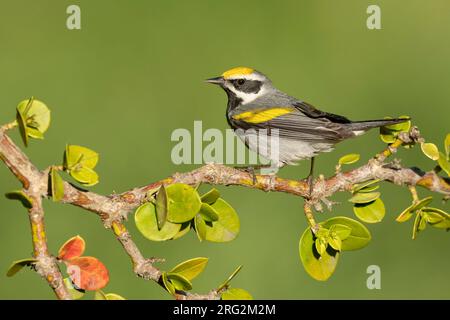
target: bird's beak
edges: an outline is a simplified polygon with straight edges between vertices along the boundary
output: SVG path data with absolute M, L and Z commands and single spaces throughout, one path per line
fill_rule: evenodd
M 206 80 L 204 80 L 208 83 L 215 84 L 219 85 L 224 83 L 224 79 L 221 75 L 220 77 L 211 78 Z

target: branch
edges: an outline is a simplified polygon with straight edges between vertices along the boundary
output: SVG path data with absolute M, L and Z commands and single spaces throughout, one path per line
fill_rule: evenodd
M 117 238 L 122 245 L 126 252 L 129 256 L 131 260 L 133 265 L 133 269 L 136 275 L 145 279 L 154 281 L 159 282 L 161 275 L 161 271 L 153 266 L 153 263 L 158 259 L 145 259 L 137 246 L 132 239 L 130 234 L 126 228 L 122 223 L 118 222 L 112 222 L 112 229 Z
M 46 280 L 56 295 L 60 299 L 69 299 L 71 298 L 63 281 L 63 277 L 55 258 L 49 253 L 46 236 L 44 220 L 44 211 L 42 205 L 42 197 L 47 195 L 47 184 L 48 178 L 47 174 L 40 172 L 29 160 L 26 155 L 21 152 L 5 133 L 8 128 L 4 127 L 0 129 L 0 157 L 17 178 L 21 181 L 24 189 L 23 191 L 32 201 L 32 206 L 28 212 L 31 228 L 33 248 L 33 256 L 37 261 L 34 266 L 38 274 Z
M 152 265 L 156 262 L 164 262 L 164 259 L 153 258 L 145 259 L 137 246 L 131 238 L 131 235 L 123 224 L 119 222 L 112 222 L 112 229 L 117 238 L 122 245 L 132 261 L 134 274 L 147 280 L 153 280 L 161 286 L 164 287 L 161 276 L 162 276 L 162 272 Z M 176 294 L 175 297 L 178 300 L 218 300 L 222 291 L 212 290 L 208 293 L 203 295 L 184 292 L 180 294 Z
M 200 183 L 215 185 L 236 185 L 264 191 L 283 192 L 306 198 L 304 208 L 310 227 L 316 226 L 311 207 L 321 208 L 320 201 L 331 207 L 331 203 L 327 198 L 338 192 L 351 190 L 352 185 L 375 179 L 411 187 L 420 186 L 446 196 L 450 196 L 450 186 L 447 180 L 437 175 L 434 171 L 424 172 L 415 168 L 405 168 L 396 163 L 385 163 L 386 159 L 394 153 L 404 143 L 417 142 L 421 138 L 417 128 L 413 127 L 409 133 L 403 134 L 392 144 L 363 166 L 343 173 L 339 172 L 326 180 L 322 175 L 314 181 L 312 192 L 309 192 L 309 186 L 306 181 L 285 179 L 267 175 L 256 175 L 254 180 L 252 174 L 219 164 L 208 164 L 190 172 L 180 173 L 159 181 L 118 194 L 106 196 L 78 189 L 68 182 L 64 182 L 64 197 L 61 202 L 80 207 L 99 215 L 106 227 L 110 227 L 132 261 L 134 273 L 142 278 L 152 280 L 161 285 L 161 271 L 154 266 L 155 259 L 146 259 L 131 238 L 130 234 L 122 223 L 129 213 L 146 201 L 149 195 L 154 193 L 164 184 L 182 183 L 193 185 Z M 45 237 L 41 199 L 47 196 L 47 172 L 40 172 L 6 135 L 7 126 L 0 129 L 0 157 L 22 183 L 28 195 L 32 196 L 35 209 L 30 210 L 30 218 L 33 230 L 39 230 L 33 240 L 35 247 L 35 255 L 38 259 L 38 272 L 45 277 L 59 298 L 68 298 L 67 290 L 62 287 L 62 276 L 53 258 L 48 252 Z M 202 295 L 182 292 L 175 295 L 176 299 L 219 299 L 221 292 L 212 289 L 209 293 Z
M 148 195 L 157 191 L 162 184 L 167 185 L 175 183 L 183 183 L 191 185 L 202 183 L 213 185 L 223 185 L 227 186 L 234 185 L 265 191 L 282 192 L 310 199 L 310 204 L 315 204 L 341 191 L 349 191 L 353 185 L 373 179 L 390 182 L 398 185 L 413 186 L 420 186 L 434 192 L 450 196 L 450 186 L 449 181 L 439 176 L 435 171 L 424 172 L 416 168 L 405 168 L 397 164 L 391 164 L 383 162 L 403 144 L 420 139 L 417 128 L 413 127 L 409 134 L 403 136 L 378 154 L 366 164 L 358 168 L 345 172 L 337 174 L 327 179 L 320 176 L 314 183 L 312 194 L 309 194 L 309 186 L 307 181 L 286 179 L 275 176 L 265 175 L 255 175 L 255 182 L 251 173 L 240 170 L 220 164 L 208 164 L 189 172 L 183 173 L 176 173 L 172 176 L 145 186 L 136 188 L 117 195 L 104 196 L 91 192 L 80 191 L 68 183 L 65 183 L 65 194 L 63 202 L 75 205 L 97 213 L 101 216 L 108 228 L 114 220 L 121 221 L 127 214 L 146 201 Z

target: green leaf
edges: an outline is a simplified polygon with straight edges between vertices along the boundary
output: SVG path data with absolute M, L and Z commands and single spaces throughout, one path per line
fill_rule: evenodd
M 327 248 L 328 244 L 326 240 L 327 239 L 321 238 L 323 237 L 319 237 L 315 239 L 315 248 L 319 255 L 322 256 L 325 252 Z
M 408 132 L 410 129 L 411 125 L 411 121 L 407 121 L 405 122 L 399 123 L 386 126 L 384 127 L 386 128 L 389 130 L 390 130 L 398 132 Z M 403 115 L 397 118 L 401 119 L 408 119 L 411 117 Z
M 444 220 L 445 218 L 439 214 L 434 212 L 423 212 L 424 217 L 426 221 L 427 222 L 431 224 L 435 224 L 440 222 Z
M 319 224 L 320 225 L 333 231 L 333 228 L 343 225 L 351 229 L 351 232 L 349 236 L 345 238 L 341 238 L 342 242 L 342 251 L 356 250 L 364 247 L 371 241 L 371 236 L 369 230 L 361 223 L 353 219 L 346 217 L 334 217 L 327 220 Z
M 169 201 L 167 219 L 168 221 L 176 223 L 181 223 L 192 220 L 199 211 L 201 206 L 201 201 L 199 196 L 196 190 L 190 186 L 186 184 L 177 183 L 170 185 L 166 188 L 167 194 Z
M 86 291 L 75 287 L 70 278 L 64 278 L 63 280 L 66 287 L 73 300 L 77 300 L 82 298 L 84 296 L 85 292 Z
M 28 146 L 29 137 L 39 139 L 43 139 L 44 135 L 48 128 L 50 123 L 50 111 L 45 104 L 40 101 L 33 98 L 31 98 L 20 102 L 17 107 L 16 120 L 18 124 L 21 137 L 25 145 Z
M 425 223 L 427 222 L 423 214 L 421 212 L 420 215 L 419 222 L 418 226 L 418 229 L 416 230 L 421 231 L 423 231 L 426 227 L 427 224 Z
M 138 229 L 147 239 L 154 241 L 163 241 L 168 240 L 172 238 L 180 231 L 181 225 L 179 224 L 174 224 L 168 221 L 164 225 L 160 231 L 157 225 L 156 210 L 155 205 L 149 202 L 142 205 L 136 210 L 135 215 L 135 222 Z
M 249 292 L 243 289 L 237 288 L 230 288 L 221 294 L 221 300 L 253 300 L 253 298 Z
M 421 145 L 421 149 L 424 154 L 429 158 L 435 161 L 439 159 L 439 151 L 436 145 L 432 143 L 422 143 Z
M 341 251 L 342 249 L 342 241 L 338 236 L 334 236 L 329 238 L 328 243 L 331 247 L 337 251 Z
M 176 273 L 184 277 L 188 280 L 192 280 L 198 276 L 204 269 L 205 268 L 207 263 L 208 263 L 208 258 L 203 257 L 199 257 L 197 258 L 193 258 L 185 261 L 179 264 L 173 268 L 170 272 L 171 273 Z
M 446 219 L 450 219 L 450 214 L 442 210 L 437 208 L 428 207 L 424 207 L 423 206 L 422 211 L 427 213 L 431 212 L 436 213 L 440 215 Z
M 12 200 L 19 200 L 25 208 L 30 209 L 31 209 L 33 205 L 32 203 L 32 199 L 22 191 L 20 190 L 16 190 L 6 193 L 5 196 L 6 198 Z
M 412 205 L 411 211 L 415 211 L 421 209 L 431 203 L 433 198 L 434 197 L 431 196 L 424 198 L 417 202 Z
M 413 226 L 412 239 L 415 240 L 417 236 L 418 229 L 421 218 L 421 215 L 418 213 L 417 213 L 415 218 Z
M 385 209 L 384 202 L 379 198 L 371 202 L 362 204 L 356 203 L 353 208 L 355 215 L 362 221 L 368 223 L 376 223 L 381 222 L 385 215 Z
M 50 173 L 50 181 L 51 185 L 52 199 L 54 202 L 58 202 L 62 200 L 64 197 L 64 182 L 57 170 L 53 167 L 52 166 Z
M 175 240 L 180 238 L 187 234 L 190 231 L 191 227 L 191 223 L 190 221 L 182 224 L 181 225 L 180 231 L 171 239 L 174 240 Z
M 210 205 L 206 203 L 202 203 L 200 210 L 200 214 L 205 221 L 212 222 L 216 221 L 219 219 L 219 215 L 215 209 Z
M 206 224 L 203 219 L 199 220 L 196 216 L 195 222 L 197 233 L 204 228 L 205 230 L 204 239 L 208 241 L 215 242 L 227 242 L 235 239 L 239 232 L 240 227 L 240 223 L 238 215 L 235 211 L 227 202 L 220 198 L 211 206 L 217 213 L 219 217 L 218 220 L 213 222 L 209 224 Z
M 74 168 L 79 167 L 94 169 L 98 163 L 99 157 L 98 153 L 88 148 L 76 145 L 67 145 L 65 153 L 65 161 L 64 165 L 66 169 L 71 170 Z
M 444 144 L 446 156 L 447 159 L 449 159 L 450 155 L 450 134 L 449 132 L 446 136 L 445 141 L 444 139 Z
M 125 298 L 120 295 L 113 293 L 109 293 L 105 295 L 107 301 L 108 300 L 126 300 Z
M 42 138 L 42 134 L 48 130 L 50 123 L 51 118 L 49 108 L 42 102 L 33 98 L 29 98 L 31 99 L 24 100 L 19 103 L 17 107 L 17 111 L 22 114 L 23 118 L 25 119 L 26 127 L 30 128 L 35 130 L 27 131 L 27 135 L 32 138 Z
M 334 250 L 330 247 L 321 255 L 318 254 L 315 247 L 315 239 L 313 233 L 308 227 L 300 238 L 299 247 L 300 258 L 304 268 L 309 275 L 313 278 L 320 281 L 325 281 L 334 273 L 339 257 L 339 252 Z
M 352 187 L 352 193 L 365 192 L 367 191 L 368 192 L 372 191 L 372 187 L 376 187 L 376 189 L 380 186 L 372 186 L 380 181 L 379 179 L 373 179 L 375 180 L 371 180 L 358 184 L 357 184 Z
M 214 204 L 216 200 L 220 197 L 220 193 L 217 189 L 213 188 L 203 195 L 201 197 L 201 201 L 210 205 Z
M 414 212 L 412 209 L 414 208 L 414 204 L 413 204 L 408 207 L 401 213 L 400 214 L 396 219 L 396 221 L 401 223 L 404 222 L 408 221 L 413 215 L 413 211 Z
M 358 154 L 352 153 L 354 154 L 348 154 L 341 157 L 338 162 L 341 165 L 348 164 L 352 164 L 356 162 L 360 159 L 360 155 Z
M 33 128 L 29 127 L 27 127 L 27 132 L 28 136 L 29 136 L 33 138 L 43 140 L 44 138 L 44 134 L 37 130 Z
M 380 137 L 383 142 L 389 144 L 395 142 L 397 134 L 397 133 L 398 132 L 387 129 L 384 127 L 380 127 Z
M 194 219 L 194 224 L 196 233 L 199 240 L 200 241 L 202 241 L 206 239 L 207 228 L 206 224 L 204 220 L 200 214 L 197 214 Z
M 175 293 L 175 289 L 174 285 L 170 282 L 167 276 L 167 274 L 168 273 L 164 272 L 162 274 L 162 280 L 165 287 L 168 292 L 172 295 L 176 294 Z
M 450 219 L 448 218 L 446 218 L 439 222 L 431 224 L 430 225 L 435 228 L 441 229 L 450 230 Z
M 96 290 L 94 296 L 94 300 L 107 300 L 106 294 L 101 290 Z
M 348 238 L 351 234 L 352 230 L 349 226 L 341 224 L 334 224 L 330 226 L 329 229 L 331 235 L 335 235 L 340 238 L 338 239 L 344 240 Z
M 394 142 L 396 140 L 398 133 L 398 131 L 391 129 L 390 126 L 382 126 L 384 127 L 380 127 L 379 132 L 380 130 L 380 137 L 382 141 L 389 144 Z M 393 119 L 390 117 L 385 117 L 385 119 Z
M 378 189 L 379 189 L 380 186 L 378 185 L 374 185 L 370 186 L 363 188 L 358 191 L 358 193 L 370 193 Z
M 408 132 L 411 126 L 411 121 L 406 121 L 406 122 L 380 127 L 380 137 L 382 141 L 389 144 L 394 142 L 400 132 Z M 402 118 L 407 119 L 410 117 L 406 116 L 401 116 L 398 118 Z M 390 117 L 385 117 L 385 119 L 393 119 Z
M 83 184 L 86 186 L 92 186 L 98 183 L 99 181 L 99 177 L 97 173 L 93 170 L 87 167 L 81 167 L 76 169 L 70 170 L 70 174 L 74 179 Z
M 158 229 L 161 230 L 161 229 L 164 225 L 167 219 L 168 205 L 168 198 L 165 186 L 163 185 L 162 184 L 156 196 L 156 207 L 157 221 Z
M 330 232 L 330 230 L 322 226 L 316 233 L 315 236 L 321 238 L 325 239 L 329 236 Z
M 357 204 L 364 204 L 375 201 L 375 200 L 379 198 L 381 194 L 380 192 L 370 192 L 364 193 L 358 192 L 351 198 L 347 201 Z
M 432 196 L 429 196 L 419 201 L 414 203 L 405 209 L 396 219 L 397 222 L 405 222 L 409 220 L 412 216 L 414 212 L 423 208 L 432 202 Z
M 20 112 L 17 109 L 16 116 L 16 120 L 18 124 L 19 128 L 19 131 L 24 144 L 27 148 L 28 144 L 28 140 L 29 142 L 26 123 L 26 119 L 24 115 Z
M 414 225 L 413 234 L 413 239 L 415 238 L 418 232 L 424 230 L 428 222 L 434 228 L 450 230 L 450 215 L 441 209 L 428 207 L 424 207 L 417 212 L 416 220 Z
M 185 291 L 193 290 L 192 289 L 192 285 L 190 281 L 185 277 L 179 274 L 170 272 L 166 274 L 169 281 L 170 281 L 176 290 Z
M 442 170 L 450 177 L 450 163 L 447 159 L 445 155 L 441 152 L 440 151 L 439 156 L 438 163 Z
M 233 278 L 240 272 L 243 266 L 241 265 L 237 267 L 227 279 L 227 280 L 222 283 L 218 288 L 217 291 L 219 291 L 223 289 L 224 288 L 228 287 Z
M 80 146 L 74 145 L 67 145 L 66 150 L 64 154 L 64 167 L 74 179 L 86 186 L 91 186 L 97 184 L 99 180 L 99 175 L 93 170 L 97 164 L 99 159 L 99 155 L 94 151 L 90 149 Z
M 37 262 L 39 260 L 32 258 L 26 258 L 28 259 L 23 259 L 15 261 L 12 263 L 7 272 L 7 277 L 12 277 L 24 267 L 26 266 L 30 266 Z

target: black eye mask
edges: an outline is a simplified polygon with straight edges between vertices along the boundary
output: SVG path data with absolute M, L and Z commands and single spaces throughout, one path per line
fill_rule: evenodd
M 262 86 L 262 82 L 257 80 L 245 80 L 242 84 L 242 79 L 235 79 L 237 80 L 232 80 L 232 83 L 236 90 L 246 93 L 255 93 L 255 94 L 259 92 Z

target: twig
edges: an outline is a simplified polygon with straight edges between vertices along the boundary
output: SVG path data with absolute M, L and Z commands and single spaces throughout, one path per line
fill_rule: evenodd
M 415 186 L 408 186 L 408 188 L 412 196 L 414 204 L 415 203 L 419 201 L 418 193 L 417 190 Z
M 71 299 L 63 281 L 63 277 L 55 258 L 49 253 L 47 243 L 44 220 L 44 211 L 42 205 L 42 197 L 47 195 L 47 176 L 39 171 L 11 140 L 4 133 L 7 128 L 4 127 L 0 129 L 0 157 L 17 178 L 22 182 L 23 188 L 23 192 L 31 198 L 33 207 L 29 209 L 29 217 L 31 229 L 33 248 L 33 256 L 37 261 L 35 265 L 36 270 L 47 282 L 59 299 Z
M 133 270 L 136 275 L 145 279 L 154 281 L 163 287 L 161 276 L 162 276 L 162 272 L 157 268 L 153 266 L 153 262 L 160 260 L 155 258 L 145 259 L 137 246 L 132 239 L 131 236 L 125 226 L 121 223 L 117 222 L 112 222 L 112 229 L 117 238 L 122 245 L 129 256 L 133 264 Z M 215 300 L 219 298 L 221 293 L 215 290 L 211 290 L 208 294 L 197 294 L 186 292 L 182 292 L 176 293 L 174 297 L 178 300 Z
M 64 283 L 62 274 L 57 263 L 55 258 L 49 253 L 45 229 L 44 218 L 44 212 L 42 208 L 42 201 L 40 197 L 32 197 L 33 201 L 33 206 L 29 211 L 29 216 L 32 232 L 33 254 L 34 258 L 37 259 L 35 266 L 36 271 L 46 280 L 58 298 L 64 300 L 70 300 L 71 297 Z
M 312 231 L 315 233 L 318 231 L 318 225 L 315 220 L 314 217 L 313 213 L 312 208 L 309 202 L 305 200 L 304 205 L 304 210 L 305 216 Z
M 137 246 L 132 239 L 130 234 L 126 228 L 122 223 L 118 222 L 112 222 L 112 229 L 117 238 L 129 256 L 133 264 L 133 269 L 136 275 L 145 279 L 149 279 L 158 282 L 161 276 L 161 271 L 153 266 L 153 259 L 145 259 Z
M 142 187 L 135 188 L 118 195 L 105 196 L 81 190 L 64 181 L 64 197 L 61 202 L 80 207 L 98 214 L 106 227 L 110 226 L 132 261 L 134 272 L 139 276 L 161 284 L 161 271 L 153 265 L 154 259 L 145 259 L 122 222 L 129 213 L 145 201 L 149 193 L 156 192 L 162 184 L 184 183 L 191 185 L 202 183 L 214 185 L 236 185 L 266 191 L 284 192 L 305 198 L 304 210 L 309 224 L 315 231 L 317 227 L 311 208 L 321 202 L 328 203 L 327 198 L 337 192 L 350 190 L 353 185 L 370 180 L 377 179 L 411 187 L 420 186 L 446 196 L 450 196 L 450 186 L 448 182 L 433 171 L 424 173 L 416 169 L 388 166 L 383 162 L 404 143 L 410 143 L 422 139 L 414 126 L 408 134 L 403 134 L 392 144 L 363 166 L 346 172 L 341 172 L 327 179 L 319 179 L 314 184 L 311 196 L 307 181 L 290 180 L 272 176 L 256 175 L 254 180 L 252 174 L 219 164 L 208 164 L 190 172 L 173 174 L 173 176 Z M 62 275 L 54 259 L 48 252 L 43 221 L 42 198 L 48 196 L 47 185 L 48 171 L 40 172 L 5 133 L 11 126 L 0 127 L 0 158 L 22 183 L 25 191 L 33 200 L 33 207 L 30 211 L 34 250 L 34 255 L 38 259 L 37 270 L 47 281 L 60 299 L 71 298 L 62 282 Z M 222 293 L 218 290 L 212 290 L 204 295 L 178 291 L 175 296 L 178 299 L 218 299 Z

